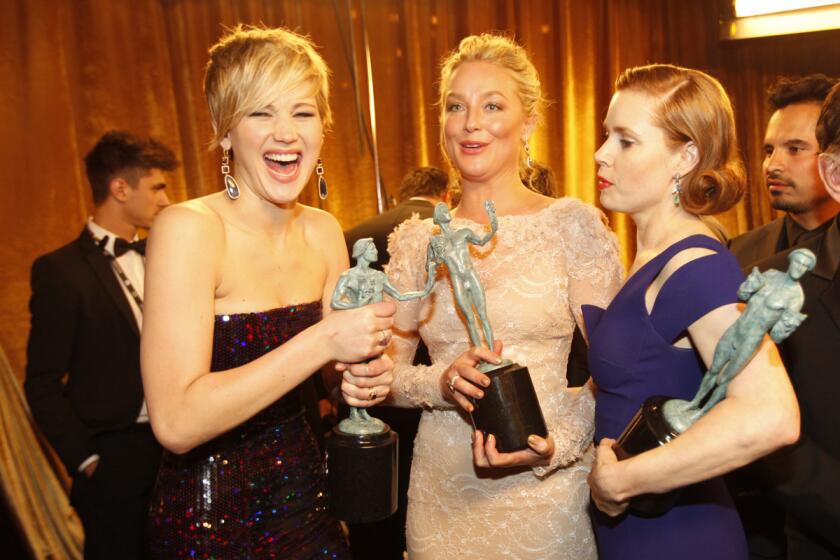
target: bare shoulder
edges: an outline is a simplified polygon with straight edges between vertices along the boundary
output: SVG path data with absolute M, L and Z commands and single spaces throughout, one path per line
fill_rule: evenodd
M 297 204 L 296 210 L 307 240 L 317 245 L 323 243 L 335 243 L 337 240 L 343 242 L 343 233 L 340 225 L 336 218 L 331 214 L 323 210 L 301 204 Z
M 170 206 L 163 210 L 156 218 L 150 233 L 150 243 L 153 247 L 158 243 L 172 243 L 176 240 L 180 246 L 197 249 L 197 245 L 206 246 L 224 242 L 224 223 L 222 217 L 216 208 L 211 196 L 191 200 Z
M 692 247 L 679 252 L 670 259 L 663 268 L 661 275 L 665 279 L 687 264 L 704 257 L 717 254 L 717 252 L 713 250 L 701 247 Z

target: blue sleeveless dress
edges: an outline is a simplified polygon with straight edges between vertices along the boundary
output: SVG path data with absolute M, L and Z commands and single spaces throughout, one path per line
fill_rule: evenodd
M 617 438 L 647 397 L 660 394 L 689 400 L 694 396 L 706 368 L 696 350 L 671 346 L 686 332 L 687 327 L 712 310 L 737 301 L 737 290 L 744 277 L 735 257 L 720 243 L 705 235 L 693 235 L 675 243 L 643 266 L 627 281 L 606 310 L 587 305 L 583 311 L 590 342 L 589 361 L 592 376 L 597 386 L 595 425 L 596 442 L 605 437 Z M 649 518 L 629 512 L 613 519 L 591 506 L 600 559 L 710 559 L 723 560 L 748 558 L 742 526 L 722 478 L 718 477 L 683 489 L 676 506 L 663 516 Z M 650 313 L 646 309 L 645 292 L 671 258 L 683 250 L 697 247 L 710 249 L 716 253 L 690 261 L 672 274 L 662 287 Z

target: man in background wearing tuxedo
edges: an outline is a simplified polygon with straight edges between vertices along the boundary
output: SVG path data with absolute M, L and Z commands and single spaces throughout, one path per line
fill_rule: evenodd
M 85 533 L 85 558 L 126 559 L 147 557 L 146 529 L 150 495 L 162 450 L 151 432 L 143 394 L 139 355 L 144 285 L 144 244 L 137 238 L 138 228 L 149 228 L 156 215 L 169 203 L 163 171 L 171 171 L 178 165 L 171 150 L 155 140 L 138 138 L 128 133 L 112 131 L 103 135 L 85 158 L 86 172 L 93 192 L 94 212 L 77 239 L 35 260 L 31 274 L 31 319 L 25 392 L 35 420 L 73 478 L 70 500 L 82 520 Z
M 819 74 L 796 79 L 779 78 L 768 91 L 768 104 L 772 113 L 768 122 L 763 143 L 765 157 L 763 163 L 764 178 L 771 206 L 776 209 L 785 212 L 784 216 L 732 239 L 729 245 L 743 267 L 748 268 L 757 261 L 794 246 L 822 233 L 840 209 L 840 204 L 828 195 L 819 174 L 817 160 L 819 149 L 815 131 L 822 104 L 836 80 Z
M 787 560 L 840 560 L 840 438 L 837 433 L 840 422 L 838 407 L 840 400 L 840 369 L 837 365 L 840 342 L 840 215 L 835 215 L 818 235 L 804 241 L 798 246 L 810 249 L 817 257 L 816 267 L 800 280 L 806 298 L 802 311 L 808 317 L 793 334 L 780 345 L 780 352 L 799 400 L 802 420 L 800 441 L 765 458 L 761 463 L 771 482 L 770 494 L 786 511 Z M 819 146 L 818 166 L 826 192 L 840 205 L 840 83 L 829 92 L 815 128 Z M 756 264 L 761 269 L 781 269 L 789 251 L 771 256 Z
M 350 525 L 350 537 L 354 558 L 402 559 L 405 548 L 405 530 L 408 482 L 415 438 L 421 413 L 421 409 L 407 409 L 383 406 L 378 406 L 367 410 L 371 415 L 381 419 L 399 434 L 399 483 L 398 510 L 394 515 L 380 522 Z M 420 167 L 406 174 L 400 185 L 399 194 L 400 203 L 396 207 L 368 220 L 345 232 L 345 238 L 350 255 L 354 243 L 361 238 L 369 237 L 373 239 L 380 258 L 370 267 L 380 270 L 388 263 L 390 256 L 387 250 L 387 239 L 391 232 L 400 224 L 416 213 L 421 219 L 431 217 L 436 203 L 448 201 L 448 176 L 436 167 Z M 421 341 L 414 359 L 414 364 L 431 364 L 427 350 Z

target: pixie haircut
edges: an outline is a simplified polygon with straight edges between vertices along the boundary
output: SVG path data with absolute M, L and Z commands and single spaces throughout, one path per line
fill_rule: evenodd
M 509 72 L 516 86 L 520 102 L 526 116 L 540 123 L 546 103 L 542 93 L 539 75 L 526 50 L 512 39 L 505 36 L 488 33 L 473 35 L 462 39 L 457 49 L 448 54 L 442 62 L 439 87 L 439 102 L 441 110 L 441 134 L 440 141 L 444 154 L 451 167 L 451 161 L 446 150 L 443 126 L 443 122 L 445 118 L 446 100 L 452 75 L 461 64 L 469 62 L 486 62 L 495 64 Z M 530 177 L 530 171 L 526 165 L 527 157 L 525 151 L 521 148 L 519 160 L 520 176 Z
M 815 74 L 797 78 L 780 77 L 769 87 L 767 94 L 768 107 L 774 112 L 792 104 L 805 103 L 811 103 L 822 104 L 836 80 L 823 74 Z
M 92 189 L 94 204 L 98 206 L 108 197 L 109 184 L 115 177 L 122 177 L 133 187 L 137 186 L 138 180 L 152 169 L 171 171 L 177 167 L 178 162 L 173 152 L 163 144 L 153 139 L 142 139 L 124 131 L 109 131 L 102 136 L 84 158 L 87 176 Z
M 686 211 L 696 215 L 708 215 L 720 213 L 732 207 L 742 197 L 746 182 L 744 166 L 738 152 L 734 117 L 730 101 L 724 89 L 716 79 L 700 71 L 666 64 L 655 64 L 626 69 L 618 78 L 615 85 L 616 91 L 626 90 L 645 93 L 657 101 L 654 117 L 656 125 L 664 130 L 669 143 L 675 148 L 692 141 L 698 150 L 698 163 L 682 180 L 681 204 Z
M 246 26 L 240 24 L 219 40 L 209 51 L 210 58 L 205 72 L 204 89 L 208 104 L 214 133 L 212 144 L 217 146 L 227 133 L 246 115 L 268 104 L 278 91 L 286 91 L 304 83 L 311 84 L 321 119 L 326 128 L 333 122 L 329 105 L 329 69 L 309 39 L 282 28 L 265 28 Z
M 831 90 L 825 100 L 816 127 L 816 136 L 819 143 L 820 152 L 830 152 L 840 154 L 840 81 Z

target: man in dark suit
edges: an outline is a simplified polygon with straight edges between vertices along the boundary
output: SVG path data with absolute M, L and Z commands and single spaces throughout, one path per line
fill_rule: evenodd
M 800 442 L 761 460 L 755 468 L 759 478 L 768 482 L 770 497 L 784 508 L 787 558 L 791 560 L 840 560 L 840 437 L 836 434 L 840 423 L 840 381 L 837 350 L 840 346 L 840 222 L 840 216 L 835 215 L 820 234 L 807 239 L 798 246 L 811 249 L 817 257 L 816 268 L 800 280 L 806 297 L 802 311 L 808 318 L 779 348 L 798 397 L 802 420 Z M 833 87 L 823 107 L 816 129 L 820 154 L 818 158 L 819 171 L 827 192 L 835 201 L 840 202 L 840 84 Z M 770 268 L 784 269 L 790 250 L 759 260 L 757 266 L 762 270 Z
M 372 263 L 371 267 L 382 270 L 389 259 L 387 248 L 387 239 L 391 232 L 400 224 L 414 214 L 418 214 L 420 218 L 431 217 L 435 205 L 439 202 L 448 202 L 448 176 L 441 170 L 434 167 L 419 167 L 408 173 L 402 180 L 399 191 L 400 202 L 397 206 L 363 222 L 345 232 L 345 238 L 348 248 L 348 253 L 352 254 L 352 247 L 356 240 L 367 237 L 373 238 L 379 257 L 378 263 Z
M 85 558 L 125 559 L 146 557 L 146 528 L 150 494 L 161 453 L 150 428 L 143 395 L 139 355 L 144 272 L 143 247 L 137 238 L 138 228 L 149 228 L 158 212 L 168 204 L 163 173 L 177 167 L 174 154 L 156 140 L 142 140 L 122 131 L 106 133 L 85 157 L 87 175 L 93 191 L 94 211 L 77 240 L 36 259 L 32 268 L 31 324 L 25 390 L 34 418 L 73 478 L 70 498 L 83 523 L 85 534 Z
M 802 417 L 802 437 L 797 444 L 770 457 L 764 463 L 773 485 L 772 495 L 783 505 L 787 513 L 786 530 L 789 560 L 840 560 L 840 438 L 837 431 L 840 426 L 840 369 L 838 362 L 840 343 L 840 216 L 835 216 L 821 234 L 804 242 L 801 246 L 811 249 L 817 256 L 816 268 L 802 278 L 801 282 L 805 295 L 805 305 L 801 311 L 809 316 L 795 333 L 780 346 L 781 353 L 799 399 Z M 816 134 L 819 144 L 819 170 L 827 192 L 836 202 L 840 203 L 840 83 L 833 87 L 824 104 L 818 121 Z M 760 268 L 778 268 L 786 255 L 781 253 L 758 263 Z
M 798 79 L 781 78 L 768 90 L 768 103 L 772 112 L 765 134 L 763 171 L 771 204 L 774 208 L 785 212 L 784 216 L 732 239 L 729 245 L 743 267 L 747 267 L 759 260 L 793 246 L 823 232 L 840 209 L 840 205 L 827 194 L 819 175 L 817 163 L 818 147 L 815 135 L 815 129 L 821 106 L 828 92 L 837 80 L 818 74 Z
M 421 413 L 420 409 L 406 409 L 380 406 L 369 410 L 370 414 L 383 420 L 399 434 L 399 489 L 398 510 L 394 515 L 380 522 L 350 525 L 350 537 L 354 557 L 361 559 L 402 559 L 405 548 L 405 529 L 408 486 L 414 441 Z M 391 232 L 401 223 L 416 213 L 421 219 L 431 217 L 435 206 L 438 202 L 448 202 L 448 176 L 442 171 L 434 167 L 420 167 L 408 173 L 401 182 L 399 193 L 400 202 L 396 207 L 368 220 L 345 232 L 345 238 L 350 254 L 354 243 L 359 239 L 369 237 L 373 239 L 379 255 L 379 261 L 370 266 L 381 271 L 388 261 L 387 240 Z M 421 342 L 415 357 L 415 363 L 431 364 L 427 351 Z

